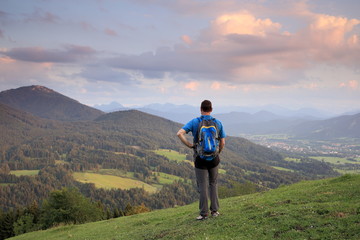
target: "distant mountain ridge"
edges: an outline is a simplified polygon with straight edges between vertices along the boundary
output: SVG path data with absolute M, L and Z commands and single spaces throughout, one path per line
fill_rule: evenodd
M 82 104 L 77 101 L 43 86 L 34 85 L 32 86 L 22 87 L 1 92 L 0 93 L 0 102 L 16 109 L 22 110 L 43 118 L 67 121 L 92 120 L 103 114 L 103 112 L 97 109 Z
M 290 117 L 291 114 L 287 117 L 275 114 L 269 111 L 261 111 L 253 113 L 245 112 L 214 113 L 213 116 L 222 121 L 228 134 L 234 136 L 239 136 L 243 134 L 287 134 L 297 138 L 322 139 L 326 140 L 330 139 L 347 137 L 352 138 L 360 138 L 360 125 L 359 114 L 347 115 L 339 116 L 326 119 L 317 117 L 317 111 L 313 109 L 298 110 L 299 116 Z M 181 123 L 183 124 L 200 115 L 200 111 L 194 107 L 187 105 L 178 106 L 170 104 L 152 104 L 146 106 L 149 108 L 139 108 L 139 110 L 145 112 Z M 160 110 L 168 110 L 166 112 Z
M 239 106 L 214 106 L 214 114 L 225 114 L 233 112 L 238 112 L 251 114 L 255 114 L 259 112 L 269 112 L 282 118 L 302 118 L 307 117 L 319 119 L 324 119 L 336 116 L 338 115 L 333 113 L 312 108 L 304 108 L 293 110 L 275 105 L 266 105 L 264 106 L 251 107 Z M 128 109 L 139 109 L 137 110 L 145 109 L 148 111 L 153 111 L 160 112 L 164 114 L 168 113 L 183 114 L 199 114 L 199 107 L 187 104 L 178 105 L 174 104 L 168 103 L 163 104 L 157 103 L 148 104 L 143 106 L 125 107 L 119 103 L 115 102 L 108 103 L 110 104 L 95 105 L 94 107 L 100 110 L 105 112 L 109 112 Z
M 325 120 L 305 122 L 296 126 L 289 131 L 298 137 L 313 139 L 329 139 L 346 137 L 355 138 L 360 138 L 360 113 L 357 114 L 341 116 Z

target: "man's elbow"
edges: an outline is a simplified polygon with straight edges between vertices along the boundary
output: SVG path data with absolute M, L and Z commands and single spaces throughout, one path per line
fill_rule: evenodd
M 177 136 L 180 138 L 183 134 L 184 136 L 185 131 L 182 129 L 180 129 L 177 133 Z

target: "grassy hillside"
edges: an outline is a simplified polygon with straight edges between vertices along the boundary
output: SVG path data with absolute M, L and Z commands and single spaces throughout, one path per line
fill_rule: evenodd
M 81 225 L 63 226 L 44 231 L 35 232 L 19 236 L 13 239 L 118 239 L 257 239 L 360 239 L 360 175 L 345 175 L 341 177 L 315 181 L 305 181 L 290 186 L 286 186 L 266 192 L 221 200 L 221 216 L 203 221 L 194 220 L 197 215 L 197 203 L 182 207 L 157 211 L 126 217 Z

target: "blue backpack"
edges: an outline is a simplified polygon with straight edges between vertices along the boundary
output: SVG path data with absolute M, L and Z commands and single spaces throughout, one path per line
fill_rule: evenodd
M 213 160 L 219 153 L 219 131 L 217 125 L 215 121 L 215 118 L 209 119 L 204 119 L 203 117 L 199 117 L 201 118 L 198 118 L 200 122 L 199 123 L 198 131 L 197 132 L 198 140 L 195 144 L 196 148 L 195 148 L 197 155 L 201 158 L 206 160 L 209 161 Z

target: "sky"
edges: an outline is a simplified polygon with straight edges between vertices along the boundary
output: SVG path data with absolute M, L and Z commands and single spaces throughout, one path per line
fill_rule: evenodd
M 203 99 L 211 100 L 214 106 L 254 106 L 277 105 L 291 109 L 314 108 L 340 113 L 360 108 L 360 1 L 354 0 L 162 0 L 0 0 L 0 91 L 33 85 L 42 85 L 89 106 L 117 102 L 125 106 L 141 106 L 152 103 L 165 103 L 199 105 Z

